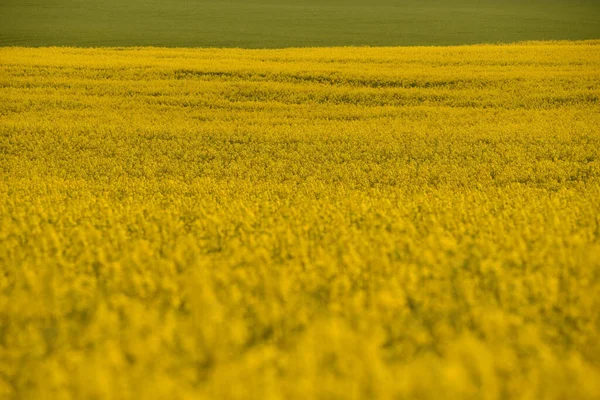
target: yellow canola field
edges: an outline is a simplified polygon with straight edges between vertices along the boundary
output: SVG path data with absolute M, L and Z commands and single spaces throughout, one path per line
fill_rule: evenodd
M 99 49 L 51 48 L 0 48 L 0 399 L 599 399 L 600 390 L 600 41 L 447 47 L 248 50 L 129 48 Z

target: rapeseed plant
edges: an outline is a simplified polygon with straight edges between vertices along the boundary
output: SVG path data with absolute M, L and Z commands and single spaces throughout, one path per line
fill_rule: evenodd
M 453 399 L 594 399 L 600 397 L 600 41 L 452 47 L 291 49 L 287 50 L 0 48 L 0 395 L 5 398 L 102 399 L 304 399 L 308 398 Z

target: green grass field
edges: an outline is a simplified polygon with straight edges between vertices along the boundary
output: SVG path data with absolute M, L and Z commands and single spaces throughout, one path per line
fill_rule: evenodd
M 600 37 L 600 2 L 596 0 L 523 0 L 446 0 L 375 0 L 369 1 L 343 0 L 223 0 L 217 1 L 195 0 L 30 0 L 1 0 L 0 5 L 0 46 L 134 46 L 270 48 L 289 47 L 362 45 L 380 46 L 405 45 L 443 45 L 561 39 L 594 39 Z

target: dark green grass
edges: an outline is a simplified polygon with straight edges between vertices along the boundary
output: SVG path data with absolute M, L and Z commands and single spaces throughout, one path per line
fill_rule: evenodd
M 123 46 L 236 47 L 255 48 L 362 45 L 384 46 L 393 45 L 442 45 L 560 39 L 600 39 L 600 0 L 372 0 L 368 1 L 346 0 L 222 0 L 218 1 L 200 0 L 0 0 L 0 46 Z

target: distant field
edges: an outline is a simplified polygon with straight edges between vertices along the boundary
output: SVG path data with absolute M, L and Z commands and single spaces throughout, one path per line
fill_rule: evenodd
M 0 48 L 0 398 L 18 399 L 600 399 L 600 41 L 436 48 L 342 48 L 271 50 Z
M 288 47 L 366 45 L 379 46 L 410 45 L 443 45 L 531 40 L 573 39 L 600 39 L 600 2 L 593 0 L 496 0 L 377 0 L 367 1 L 347 0 L 284 0 L 280 1 L 230 0 L 213 1 L 193 0 L 1 0 L 0 5 L 0 46 L 134 46 L 271 48 Z

